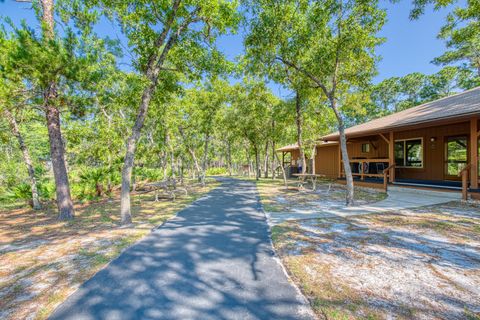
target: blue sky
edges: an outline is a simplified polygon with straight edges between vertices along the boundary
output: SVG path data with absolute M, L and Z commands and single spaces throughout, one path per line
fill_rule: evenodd
M 380 34 L 386 38 L 386 42 L 378 48 L 377 52 L 382 58 L 378 67 L 378 76 L 374 79 L 375 83 L 391 76 L 401 76 L 413 72 L 420 72 L 428 74 L 438 71 L 439 67 L 432 64 L 431 60 L 445 51 L 444 41 L 436 39 L 437 34 L 444 22 L 448 9 L 433 11 L 430 7 L 419 20 L 411 21 L 408 16 L 411 8 L 411 1 L 405 0 L 395 4 L 383 0 L 381 5 L 387 9 L 388 20 Z M 32 10 L 28 9 L 30 5 L 26 3 L 20 3 L 10 0 L 0 3 L 0 15 L 10 17 L 16 24 L 22 19 L 35 24 Z M 243 53 L 243 33 L 235 35 L 225 36 L 220 39 L 218 44 L 220 49 L 226 54 L 228 58 L 232 59 Z M 107 23 L 102 23 L 98 29 L 99 33 L 115 38 L 116 34 L 111 34 L 113 28 Z M 270 86 L 276 95 L 288 96 L 288 92 L 271 83 Z

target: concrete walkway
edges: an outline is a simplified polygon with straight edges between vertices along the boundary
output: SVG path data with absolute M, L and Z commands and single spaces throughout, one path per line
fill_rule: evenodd
M 333 205 L 328 208 L 320 211 L 310 210 L 295 210 L 295 212 L 267 212 L 269 223 L 273 225 L 289 220 L 307 219 L 314 218 L 339 217 L 396 211 L 411 208 L 434 205 L 462 199 L 460 192 L 454 192 L 434 191 L 392 186 L 389 189 L 387 198 L 378 202 L 365 205 L 350 207 L 346 207 L 343 205 Z
M 292 285 L 274 254 L 265 217 L 262 211 L 255 185 L 250 182 L 224 179 L 221 186 L 179 213 L 176 217 L 127 250 L 105 268 L 84 284 L 57 309 L 49 319 L 196 319 L 314 319 L 309 306 L 298 290 Z

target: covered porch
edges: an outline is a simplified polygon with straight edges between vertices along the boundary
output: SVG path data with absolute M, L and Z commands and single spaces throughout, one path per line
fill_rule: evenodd
M 477 116 L 465 121 L 451 121 L 426 125 L 422 127 L 417 126 L 359 136 L 347 136 L 347 145 L 354 181 L 358 184 L 379 187 L 379 185 L 386 190 L 390 185 L 462 191 L 466 199 L 468 191 L 476 197 L 479 190 L 479 139 L 480 133 Z M 338 148 L 338 177 L 340 181 L 344 180 L 345 175 L 340 148 Z

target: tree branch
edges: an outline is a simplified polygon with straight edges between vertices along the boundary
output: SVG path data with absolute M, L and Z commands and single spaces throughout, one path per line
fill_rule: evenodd
M 322 81 L 321 81 L 316 77 L 312 74 L 306 70 L 287 60 L 286 60 L 279 56 L 278 56 L 274 59 L 276 59 L 280 61 L 286 65 L 302 73 L 312 80 L 315 84 L 316 83 L 319 88 L 321 88 L 325 95 L 329 98 L 331 93 L 330 93 L 327 88 Z
M 158 37 L 155 42 L 155 48 L 160 48 L 163 44 L 171 28 L 180 4 L 181 0 L 173 0 L 172 7 L 172 11 L 167 20 L 162 31 Z M 154 75 L 149 74 L 153 71 L 158 59 L 158 52 L 156 52 L 150 56 L 147 65 L 147 75 L 149 78 Z
M 176 32 L 170 36 L 157 61 L 155 71 L 153 82 L 157 81 L 159 71 L 160 71 L 163 66 L 163 64 L 169 51 L 178 40 L 179 37 L 183 32 L 190 24 L 202 20 L 197 15 L 201 8 L 197 7 L 190 15 L 180 26 Z

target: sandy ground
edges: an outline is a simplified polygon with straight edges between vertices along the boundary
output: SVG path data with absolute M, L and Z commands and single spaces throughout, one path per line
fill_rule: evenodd
M 111 199 L 88 204 L 76 205 L 76 219 L 71 222 L 60 222 L 56 220 L 56 211 L 52 204 L 40 212 L 24 209 L 0 211 L 0 319 L 45 319 L 55 307 L 69 296 L 82 283 L 120 254 L 122 250 L 149 233 L 152 228 L 159 225 L 200 196 L 219 184 L 211 181 L 205 188 L 198 186 L 189 187 L 189 195 L 178 198 L 175 202 L 169 200 L 153 201 L 153 195 L 134 196 L 132 210 L 134 225 L 126 228 L 119 226 L 119 199 Z
M 289 212 L 294 213 L 298 211 L 322 211 L 326 209 L 341 208 L 345 205 L 345 187 L 328 181 L 319 182 L 315 191 L 312 191 L 307 188 L 301 189 L 294 187 L 285 188 L 280 180 L 275 180 L 261 179 L 257 184 L 265 211 L 272 212 Z M 374 189 L 362 188 L 357 188 L 355 195 L 355 201 L 356 205 L 362 205 L 377 202 L 386 198 L 386 193 Z
M 310 219 L 284 223 L 273 228 L 274 243 L 288 269 L 309 297 L 317 314 L 322 318 L 334 319 L 353 318 L 394 319 L 480 319 L 480 206 L 455 202 L 439 206 L 407 210 L 400 212 L 343 218 Z

